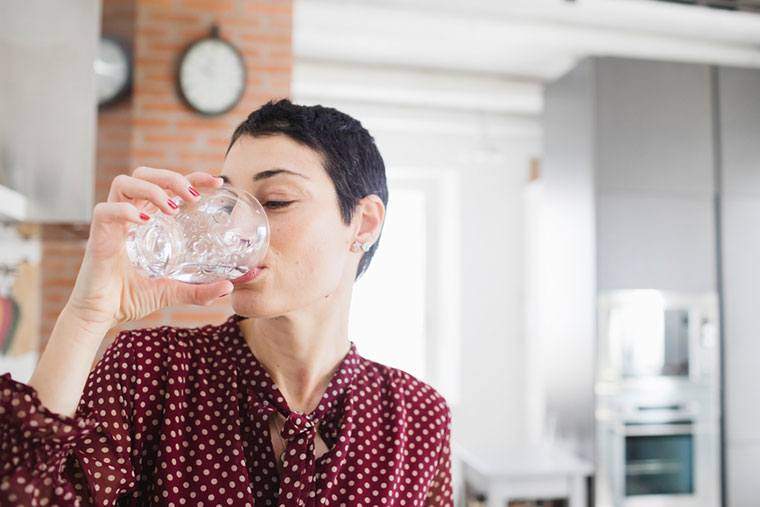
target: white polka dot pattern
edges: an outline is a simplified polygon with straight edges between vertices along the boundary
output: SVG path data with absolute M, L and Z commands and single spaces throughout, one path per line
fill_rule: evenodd
M 330 381 L 316 409 L 307 415 L 292 411 L 268 373 L 248 347 L 237 324 L 241 317 L 233 316 L 221 325 L 189 329 L 166 327 L 121 332 L 90 375 L 74 418 L 64 417 L 44 409 L 32 388 L 12 380 L 9 374 L 0 376 L 0 505 L 130 505 L 339 506 L 380 505 L 411 506 L 452 505 L 450 445 L 451 415 L 445 399 L 432 387 L 405 372 L 360 357 L 353 342 Z M 280 436 L 286 441 L 281 475 L 277 469 L 268 418 L 277 411 L 287 419 Z M 316 459 L 314 442 L 317 431 L 329 449 Z

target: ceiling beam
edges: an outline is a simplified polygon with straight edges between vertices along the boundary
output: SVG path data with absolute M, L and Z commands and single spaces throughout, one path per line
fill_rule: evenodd
M 296 58 L 476 73 L 485 73 L 542 80 L 554 79 L 573 66 L 581 58 L 592 54 L 753 67 L 760 67 L 760 16 L 756 14 L 729 12 L 643 0 L 579 0 L 572 2 L 557 0 L 437 0 L 368 0 L 363 2 L 331 0 L 295 0 L 293 52 Z

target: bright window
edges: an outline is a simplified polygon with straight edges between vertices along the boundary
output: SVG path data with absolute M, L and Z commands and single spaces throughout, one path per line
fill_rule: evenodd
M 453 171 L 395 167 L 388 177 L 389 197 L 385 223 L 379 247 L 368 270 L 355 285 L 349 322 L 349 338 L 355 342 L 361 355 L 377 362 L 403 370 L 428 383 L 438 390 L 452 406 L 456 406 L 459 398 L 460 296 L 460 271 L 461 262 L 459 182 L 457 173 Z
M 387 208 L 385 223 L 379 246 L 368 269 L 355 285 L 349 323 L 349 336 L 357 345 L 357 349 L 362 356 L 380 363 L 402 369 L 421 379 L 426 378 L 426 257 L 426 196 L 424 190 L 393 185 L 389 182 L 390 201 Z

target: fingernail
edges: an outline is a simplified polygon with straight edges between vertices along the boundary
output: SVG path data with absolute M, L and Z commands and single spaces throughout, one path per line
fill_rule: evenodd
M 188 191 L 194 196 L 196 197 L 200 196 L 200 194 L 192 185 L 188 187 Z
M 178 205 L 171 199 L 170 198 L 167 202 L 169 206 L 173 209 L 178 209 Z
M 150 219 L 150 216 L 144 213 L 140 213 L 140 215 L 139 215 L 142 220 L 146 221 Z

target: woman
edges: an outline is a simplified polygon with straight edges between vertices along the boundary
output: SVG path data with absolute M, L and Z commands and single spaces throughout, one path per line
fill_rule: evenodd
M 430 386 L 404 372 L 363 358 L 346 335 L 352 285 L 368 266 L 381 234 L 387 200 L 384 164 L 372 137 L 356 120 L 332 108 L 297 106 L 283 99 L 254 111 L 234 132 L 223 166 L 223 179 L 254 194 L 267 209 L 271 228 L 270 247 L 260 268 L 236 280 L 199 285 L 145 278 L 131 270 L 123 250 L 128 225 L 151 219 L 140 210 L 150 202 L 166 214 L 177 213 L 172 196 L 196 200 L 200 189 L 221 185 L 223 180 L 201 172 L 185 176 L 166 170 L 143 167 L 114 179 L 107 202 L 96 205 L 84 258 L 73 292 L 58 320 L 28 386 L 14 381 L 8 374 L 0 377 L 0 505 L 452 505 L 450 458 L 450 410 L 444 398 Z M 222 324 L 188 329 L 167 326 L 120 332 L 93 371 L 88 371 L 106 331 L 170 305 L 212 303 L 229 292 L 235 314 Z

